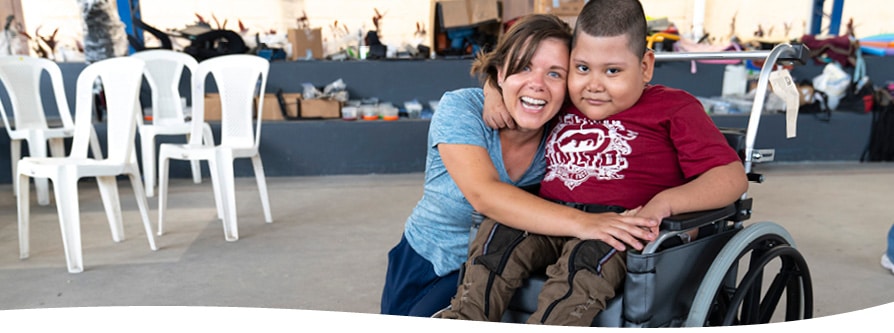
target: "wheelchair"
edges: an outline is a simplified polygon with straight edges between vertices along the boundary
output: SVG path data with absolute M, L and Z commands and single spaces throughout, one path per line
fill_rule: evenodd
M 805 260 L 796 248 L 793 238 L 782 226 L 772 222 L 745 223 L 752 215 L 752 200 L 747 193 L 734 203 L 721 209 L 683 214 L 664 219 L 661 224 L 659 237 L 639 252 L 629 251 L 626 259 L 628 270 L 622 289 L 593 320 L 591 326 L 610 327 L 692 327 L 746 325 L 807 319 L 813 316 L 813 295 L 810 274 Z M 773 161 L 772 150 L 754 150 L 753 145 L 771 74 L 777 64 L 806 63 L 809 52 L 803 45 L 783 43 L 768 51 L 681 53 L 658 53 L 656 61 L 714 59 L 766 59 L 759 77 L 754 104 L 746 129 L 721 128 L 729 143 L 741 156 L 750 182 L 761 183 L 764 176 L 752 171 L 752 164 Z M 544 273 L 536 273 L 517 290 L 503 316 L 503 322 L 523 323 L 537 307 L 537 297 L 546 279 Z M 682 241 L 680 235 L 692 229 L 699 229 L 699 237 L 690 242 Z

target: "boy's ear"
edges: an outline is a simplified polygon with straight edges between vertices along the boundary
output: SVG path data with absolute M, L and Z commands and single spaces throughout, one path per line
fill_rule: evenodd
M 643 80 L 645 85 L 650 82 L 653 76 L 654 71 L 655 59 L 655 55 L 653 50 L 647 49 L 644 54 L 642 60 Z

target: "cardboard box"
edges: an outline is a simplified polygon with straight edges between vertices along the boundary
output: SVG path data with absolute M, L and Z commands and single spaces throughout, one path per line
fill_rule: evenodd
M 435 55 L 449 54 L 456 55 L 455 53 L 463 50 L 446 50 L 452 48 L 447 36 L 447 30 L 473 28 L 476 34 L 498 37 L 502 32 L 502 22 L 500 14 L 500 0 L 431 0 L 430 15 L 429 45 Z M 468 50 L 465 54 L 472 54 Z
M 218 93 L 206 93 L 204 98 L 205 108 L 204 117 L 206 121 L 220 121 L 222 117 L 221 103 L 220 98 Z M 285 120 L 282 114 L 275 94 L 265 94 L 262 109 L 262 120 Z M 253 110 L 253 118 L 257 119 L 257 110 Z M 257 104 L 256 97 L 252 106 L 254 109 Z
M 282 114 L 276 95 L 268 93 L 264 95 L 264 98 L 262 108 L 261 119 L 264 120 L 278 121 L 285 120 L 285 118 Z M 253 118 L 257 119 L 257 110 L 254 110 L 254 114 Z M 253 106 L 257 104 L 256 97 Z
M 498 0 L 433 0 L 435 4 L 440 10 L 440 16 L 436 18 L 436 24 L 442 28 L 451 28 L 467 26 L 493 20 L 500 21 L 500 16 Z
M 299 118 L 299 106 L 302 95 L 301 93 L 283 93 L 283 101 L 286 109 L 286 113 L 289 119 Z
M 204 121 L 221 121 L 221 103 L 220 98 L 218 93 L 206 93 L 204 97 Z
M 286 112 L 286 116 L 282 114 L 280 102 L 276 94 L 265 94 L 262 110 L 262 120 L 275 120 L 314 119 L 341 118 L 341 102 L 335 100 L 325 99 L 302 99 L 302 93 L 282 93 L 283 102 Z M 255 118 L 258 116 L 255 111 Z
M 586 0 L 536 0 L 535 13 L 553 14 L 559 16 L 577 16 L 586 3 Z
M 534 0 L 502 0 L 502 21 L 507 22 L 517 18 L 534 12 Z
M 287 38 L 292 47 L 292 52 L 289 59 L 293 61 L 298 60 L 304 60 L 309 58 L 318 59 L 324 59 L 322 39 L 321 28 L 314 28 L 312 29 L 289 29 L 287 32 Z
M 324 119 L 337 118 L 341 118 L 341 110 L 342 104 L 340 101 L 327 99 L 301 99 L 298 104 L 297 113 L 296 111 L 298 117 L 306 119 L 313 119 L 320 118 Z

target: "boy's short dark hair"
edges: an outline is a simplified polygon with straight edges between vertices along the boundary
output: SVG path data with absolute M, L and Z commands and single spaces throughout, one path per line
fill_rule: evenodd
M 574 30 L 574 40 L 577 39 L 578 34 L 582 32 L 594 37 L 611 37 L 623 35 L 628 36 L 631 51 L 642 58 L 646 50 L 646 40 L 648 29 L 642 4 L 637 0 L 589 0 L 582 9 L 578 16 Z

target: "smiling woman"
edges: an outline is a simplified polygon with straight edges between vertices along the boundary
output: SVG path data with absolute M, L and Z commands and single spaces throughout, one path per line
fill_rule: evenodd
M 441 99 L 429 127 L 424 193 L 406 222 L 399 242 L 388 254 L 388 265 L 381 305 L 382 314 L 418 316 L 430 316 L 447 305 L 456 291 L 460 268 L 467 257 L 469 239 L 476 216 L 488 215 L 517 214 L 518 207 L 545 204 L 558 215 L 570 208 L 547 202 L 524 190 L 538 185 L 545 169 L 544 146 L 545 126 L 559 110 L 564 100 L 571 37 L 570 28 L 563 20 L 551 15 L 531 15 L 514 24 L 501 38 L 492 52 L 478 56 L 472 67 L 472 73 L 480 76 L 488 84 L 500 83 L 505 94 L 505 103 L 520 124 L 516 129 L 495 130 L 486 126 L 482 117 L 484 94 L 481 88 L 467 88 L 449 91 Z

